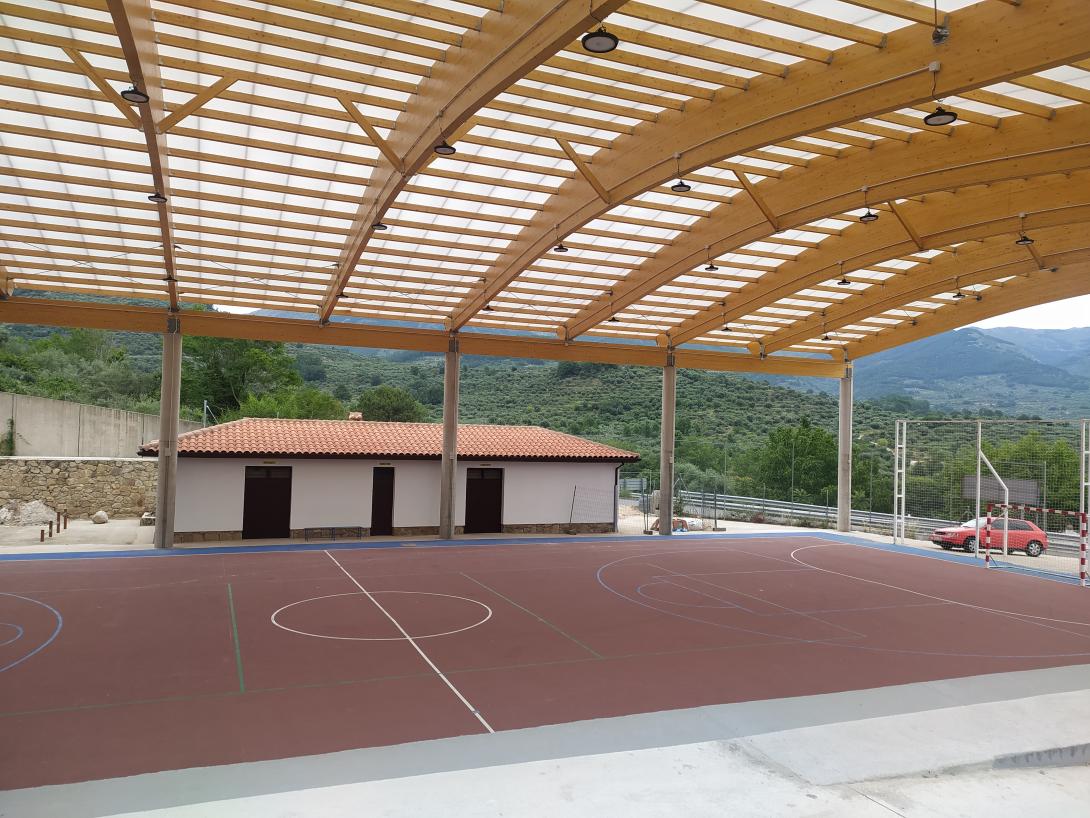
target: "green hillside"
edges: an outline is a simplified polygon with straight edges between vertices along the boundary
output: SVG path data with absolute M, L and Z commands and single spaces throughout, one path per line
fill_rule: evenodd
M 825 503 L 835 492 L 837 399 L 827 391 L 831 381 L 791 381 L 683 369 L 678 376 L 677 471 L 683 487 Z M 213 422 L 245 415 L 340 418 L 356 408 L 375 418 L 440 420 L 443 391 L 443 357 L 438 355 L 188 337 L 184 339 L 182 416 L 199 420 L 206 401 Z M 942 417 L 932 407 L 951 405 L 949 400 L 930 401 L 932 396 L 965 396 L 961 416 L 1024 416 L 1025 406 L 1014 386 L 1062 402 L 1070 414 L 1087 392 L 1084 378 L 1034 357 L 1033 336 L 1008 340 L 970 329 L 930 339 L 860 362 L 857 369 L 857 398 L 855 419 L 856 507 L 889 509 L 892 477 L 891 444 L 896 417 Z M 637 451 L 643 460 L 633 469 L 657 474 L 661 375 L 656 368 L 464 357 L 460 409 L 463 422 L 541 425 Z M 139 411 L 157 412 L 160 342 L 155 335 L 12 326 L 0 327 L 0 389 Z M 1023 427 L 1013 427 L 1003 440 L 1016 443 Z M 948 446 L 943 461 L 963 455 Z M 1054 444 L 1047 436 L 1034 449 Z

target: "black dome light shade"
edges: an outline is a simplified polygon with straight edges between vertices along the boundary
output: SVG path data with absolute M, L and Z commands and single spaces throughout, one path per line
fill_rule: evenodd
M 864 224 L 871 223 L 878 220 L 879 214 L 867 208 L 866 212 L 859 217 L 859 221 Z
M 940 127 L 950 125 L 957 121 L 958 117 L 956 112 L 947 110 L 938 105 L 934 111 L 924 116 L 923 120 L 926 125 L 934 127 Z
M 457 152 L 455 147 L 449 144 L 444 137 L 444 139 L 434 146 L 433 150 L 437 155 L 444 156 L 448 156 L 453 155 Z
M 144 104 L 148 103 L 150 99 L 149 95 L 139 89 L 134 85 L 120 92 L 120 95 L 123 99 L 132 104 Z
M 553 252 L 558 253 L 566 253 L 570 250 L 561 242 L 553 247 Z
M 1034 240 L 1028 236 L 1024 233 L 1021 233 L 1017 240 L 1016 238 L 1015 244 L 1022 246 L 1029 246 L 1034 244 Z
M 373 222 L 372 229 L 375 231 L 384 231 L 389 229 L 387 225 L 381 221 Z
M 597 30 L 587 33 L 582 37 L 581 42 L 584 49 L 590 53 L 599 54 L 607 53 L 615 49 L 619 44 L 619 40 L 617 36 L 607 31 L 603 24 Z
M 157 191 L 152 194 L 148 196 L 148 200 L 154 203 L 159 204 L 166 203 L 167 199 L 164 195 Z
M 671 191 L 678 193 L 686 193 L 692 190 L 691 185 L 687 184 L 683 179 L 679 179 L 676 183 L 671 186 Z

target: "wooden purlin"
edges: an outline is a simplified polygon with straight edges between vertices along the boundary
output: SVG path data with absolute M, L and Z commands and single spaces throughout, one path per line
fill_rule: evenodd
M 734 155 L 810 133 L 1009 79 L 1090 56 L 1090 15 L 1082 14 L 1082 0 L 1040 0 L 1031 14 L 1000 4 L 975 4 L 952 16 L 959 31 L 988 31 L 988 50 L 980 50 L 977 37 L 953 37 L 938 49 L 932 44 L 930 28 L 918 24 L 889 34 L 887 47 L 879 51 L 858 44 L 840 50 L 831 66 L 814 63 L 794 67 L 786 79 L 756 77 L 745 94 L 728 93 L 708 105 L 694 101 L 683 113 L 667 112 L 656 123 L 640 126 L 632 137 L 619 137 L 611 149 L 595 156 L 594 172 L 615 202 L 623 202 L 662 183 L 676 173 L 673 153 L 682 151 L 682 173 Z M 471 300 L 459 311 L 452 326 L 459 327 L 547 248 L 554 224 L 568 234 L 608 209 L 586 181 L 572 179 L 504 258 L 490 271 L 487 291 Z M 938 58 L 942 68 L 935 76 L 926 68 Z
M 1032 272 L 1025 277 L 1006 283 L 999 292 L 989 295 L 979 302 L 971 298 L 955 307 L 920 316 L 914 326 L 906 322 L 862 341 L 846 344 L 846 353 L 853 360 L 914 341 L 1024 308 L 1084 295 L 1090 294 L 1090 261 L 1082 261 L 1062 266 L 1054 273 L 1050 268 Z
M 978 133 L 965 136 L 955 149 L 938 136 L 920 135 L 910 143 L 886 143 L 842 160 L 827 160 L 755 186 L 759 190 L 769 208 L 776 209 L 779 228 L 805 229 L 810 222 L 837 216 L 861 203 L 861 187 L 869 182 L 871 202 L 881 202 L 1008 179 L 1076 170 L 1090 165 L 1090 108 L 1079 107 L 1062 111 L 1053 122 L 1029 117 L 1009 124 L 997 135 Z M 618 285 L 611 305 L 600 299 L 567 326 L 572 337 L 608 318 L 608 307 L 623 308 L 680 275 L 684 275 L 704 262 L 709 245 L 715 255 L 734 251 L 751 242 L 770 238 L 773 233 L 762 210 L 744 199 L 713 211 L 710 216 Z M 684 327 L 676 343 L 684 343 L 689 327 Z
M 1069 255 L 1070 250 L 1083 252 L 1090 239 L 1082 238 L 1090 217 L 1090 204 L 1060 228 L 1042 231 L 1042 241 L 1050 249 L 1036 261 L 1029 258 L 1003 234 L 1002 238 L 986 242 L 975 248 L 971 244 L 965 253 L 951 254 L 924 270 L 916 271 L 884 286 L 875 288 L 872 297 L 850 299 L 827 308 L 824 317 L 814 317 L 790 325 L 780 332 L 764 337 L 765 349 L 770 353 L 785 349 L 812 337 L 820 331 L 835 331 L 847 325 L 863 321 L 914 300 L 934 294 L 937 286 L 952 289 L 958 282 L 963 288 L 1015 275 L 1021 276 L 1062 263 L 1083 260 Z
M 311 321 L 186 310 L 179 313 L 183 334 L 204 336 L 431 352 L 445 352 L 450 334 L 442 330 L 372 326 L 335 322 L 322 326 Z M 555 339 L 479 333 L 462 333 L 458 336 L 464 354 L 554 360 L 566 360 L 662 367 L 665 359 L 663 350 L 649 345 L 627 345 L 590 342 L 567 344 Z M 152 308 L 72 301 L 46 301 L 13 296 L 0 302 L 0 323 L 34 324 L 142 332 L 160 332 L 165 311 Z M 677 351 L 677 365 L 684 368 L 821 377 L 842 377 L 844 364 L 829 360 L 788 357 L 761 359 L 752 356 L 700 350 Z
M 453 48 L 445 61 L 437 64 L 431 76 L 422 82 L 409 110 L 400 118 L 387 140 L 403 165 L 400 172 L 387 162 L 379 165 L 373 173 L 357 213 L 339 265 L 328 290 L 318 318 L 326 322 L 335 310 L 338 294 L 352 274 L 371 237 L 372 225 L 381 219 L 414 175 L 432 159 L 434 145 L 468 120 L 497 95 L 603 17 L 622 5 L 624 0 L 592 0 L 588 3 L 561 2 L 542 15 L 540 7 L 532 3 L 506 13 L 491 13 L 482 19 L 479 31 L 468 32 L 460 48 Z

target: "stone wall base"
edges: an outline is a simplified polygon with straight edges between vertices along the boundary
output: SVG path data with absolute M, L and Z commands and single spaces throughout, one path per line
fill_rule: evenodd
M 553 524 L 517 524 L 503 525 L 503 534 L 570 534 L 612 533 L 614 529 L 612 523 L 555 523 Z M 242 540 L 242 531 L 209 531 L 207 532 L 175 532 L 175 542 L 182 543 Z M 438 534 L 438 526 L 393 527 L 393 536 L 402 537 L 433 536 Z M 368 528 L 347 527 L 333 529 L 335 539 L 345 539 L 359 536 L 368 537 L 370 533 Z M 291 540 L 303 541 L 306 535 L 303 529 L 291 530 Z M 321 538 L 313 536 L 316 529 L 311 529 L 311 540 L 329 539 L 329 529 L 325 529 Z M 464 535 L 464 527 L 458 526 L 455 534 Z
M 174 542 L 179 543 L 210 542 L 242 540 L 242 531 L 208 531 L 206 532 L 175 532 L 174 538 Z
M 135 518 L 154 508 L 156 500 L 157 458 L 72 458 L 0 457 L 0 504 L 12 500 L 27 501 L 38 500 L 59 511 L 66 511 L 73 519 L 85 518 L 103 509 L 112 518 Z

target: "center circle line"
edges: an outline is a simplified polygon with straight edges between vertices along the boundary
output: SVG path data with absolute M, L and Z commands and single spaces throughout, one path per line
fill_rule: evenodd
M 292 628 L 279 622 L 277 618 L 283 611 L 296 606 L 325 599 L 350 596 L 367 596 L 364 592 L 358 591 L 324 595 L 296 601 L 285 605 L 273 612 L 269 619 L 273 625 L 283 630 L 305 636 L 342 641 L 403 641 L 435 638 L 452 635 L 476 628 L 488 621 L 493 615 L 493 610 L 486 604 L 474 599 L 458 595 L 418 591 L 390 590 L 386 591 L 369 591 L 374 596 L 386 594 L 405 594 L 451 598 L 471 603 L 484 609 L 485 614 L 480 620 L 460 628 L 430 634 L 388 637 L 362 637 L 340 636 L 310 632 Z

